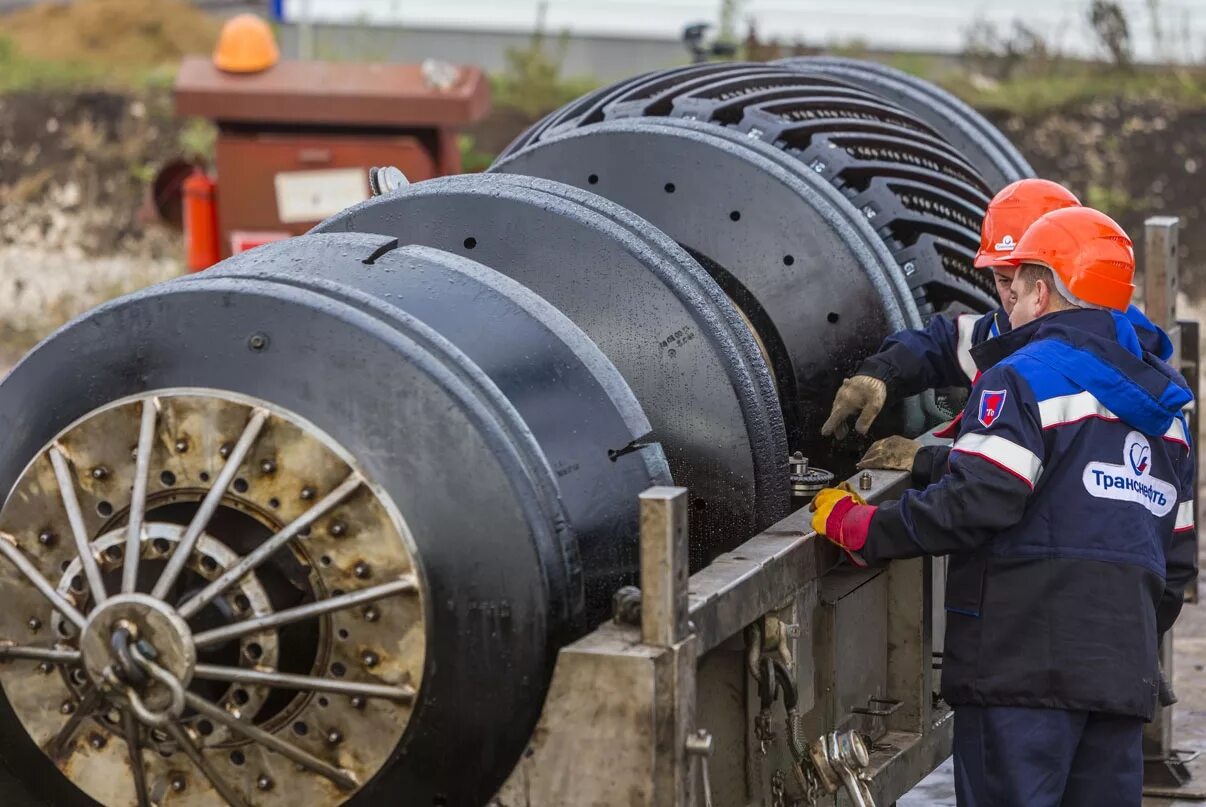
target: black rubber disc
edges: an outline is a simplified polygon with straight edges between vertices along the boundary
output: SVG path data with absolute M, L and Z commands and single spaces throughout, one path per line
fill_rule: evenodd
M 784 516 L 787 507 L 786 446 L 780 414 L 767 369 L 739 316 L 710 277 L 668 240 L 650 243 L 645 227 L 619 211 L 607 216 L 562 194 L 524 187 L 489 174 L 446 178 L 415 184 L 397 193 L 370 200 L 322 223 L 315 232 L 372 232 L 469 256 L 525 285 L 568 316 L 598 345 L 626 379 L 654 428 L 648 439 L 661 442 L 676 482 L 692 490 L 692 558 L 696 567 Z M 560 416 L 574 418 L 572 409 Z
M 921 324 L 912 295 L 878 235 L 834 187 L 791 156 L 765 144 L 736 142 L 738 134 L 695 122 L 671 119 L 609 121 L 537 143 L 495 166 L 492 171 L 545 176 L 592 190 L 649 220 L 699 259 L 755 327 L 775 371 L 792 447 L 829 455 L 833 443 L 814 438 L 842 377 L 889 333 Z M 905 409 L 884 421 L 902 429 Z M 910 426 L 921 427 L 920 411 L 913 410 Z
M 621 586 L 635 582 L 638 567 L 639 493 L 652 485 L 673 484 L 660 444 L 646 439 L 652 428 L 623 377 L 587 336 L 555 308 L 520 284 L 476 262 L 443 251 L 417 246 L 396 247 L 397 240 L 387 236 L 348 234 L 314 234 L 289 250 L 304 249 L 305 261 L 277 263 L 268 271 L 233 266 L 219 270 L 226 276 L 263 277 L 319 290 L 335 298 L 343 292 L 331 284 L 342 284 L 417 318 L 451 342 L 490 378 L 530 430 L 556 476 L 561 500 L 577 541 L 567 545 L 563 562 L 571 577 L 550 592 L 569 591 L 571 601 L 550 603 L 550 610 L 573 634 L 598 623 L 610 610 L 612 593 Z M 379 253 L 371 262 L 325 260 L 358 240 Z M 313 270 L 315 262 L 325 267 L 320 274 Z M 623 451 L 635 442 L 641 449 Z

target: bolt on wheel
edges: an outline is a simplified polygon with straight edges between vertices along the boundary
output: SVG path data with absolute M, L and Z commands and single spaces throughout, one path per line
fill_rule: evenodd
M 311 425 L 264 402 L 228 393 L 193 390 L 166 390 L 116 402 L 91 412 L 58 435 L 25 469 L 0 513 L 0 601 L 0 686 L 26 733 L 76 787 L 104 805 L 195 804 L 343 804 L 386 765 L 405 732 L 421 680 L 425 651 L 423 589 L 407 527 L 389 499 L 339 446 Z

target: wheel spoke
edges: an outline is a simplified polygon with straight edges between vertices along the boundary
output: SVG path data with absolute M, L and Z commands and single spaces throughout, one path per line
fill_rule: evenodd
M 123 593 L 134 593 L 136 586 L 140 556 L 149 470 L 155 430 L 159 408 L 158 398 L 148 398 L 143 401 L 139 440 L 136 452 L 136 466 L 130 510 L 121 589 Z
M 169 723 L 166 728 L 167 731 L 177 745 L 210 783 L 220 796 L 232 807 L 246 807 L 246 802 L 220 777 L 184 730 L 174 723 Z
M 45 661 L 62 664 L 75 665 L 81 663 L 81 654 L 78 650 L 36 647 L 19 645 L 0 641 L 0 660 L 28 660 Z
M 252 724 L 243 722 L 219 707 L 192 693 L 186 693 L 186 702 L 192 709 L 215 722 L 222 724 L 233 731 L 272 750 L 298 764 L 326 778 L 345 790 L 355 789 L 359 784 L 349 772 L 335 767 L 299 748 Z
M 75 545 L 96 606 L 102 603 L 108 598 L 97 560 L 93 554 L 75 489 L 75 483 L 66 458 L 58 445 L 48 450 L 60 492 L 60 496 L 68 517 Z
M 312 676 L 212 665 L 198 664 L 194 671 L 194 676 L 200 679 L 245 684 L 262 684 L 287 689 L 322 692 L 385 699 L 398 702 L 412 702 L 416 694 L 412 687 L 350 682 Z
M 395 581 L 330 598 L 217 628 L 194 635 L 195 647 L 204 648 L 236 638 L 333 612 L 382 599 L 402 593 L 415 591 L 417 587 L 414 575 L 404 575 Z
M 83 720 L 89 716 L 100 704 L 102 699 L 98 689 L 90 688 L 84 696 L 61 730 L 47 745 L 44 750 L 47 756 L 57 762 L 64 760 L 68 755 L 68 746 Z
M 15 539 L 11 534 L 0 532 L 0 553 L 18 569 L 50 603 L 80 630 L 82 631 L 86 623 L 86 618 L 52 586 L 18 547 Z
M 150 807 L 151 803 L 146 784 L 146 773 L 142 758 L 138 734 L 137 722 L 131 710 L 123 708 L 122 712 L 123 728 L 126 742 L 130 757 L 130 761 L 138 807 Z
M 335 489 L 303 514 L 271 537 L 212 582 L 178 609 L 182 618 L 189 619 L 251 571 L 257 568 L 266 560 L 300 532 L 340 503 L 362 484 L 361 477 L 353 473 Z
M 188 525 L 187 529 L 152 590 L 152 596 L 165 601 L 167 594 L 184 568 L 201 533 L 205 529 L 238 471 L 239 467 L 257 438 L 268 416 L 268 411 L 261 409 L 255 409 L 238 441 L 232 450 L 216 480 Z

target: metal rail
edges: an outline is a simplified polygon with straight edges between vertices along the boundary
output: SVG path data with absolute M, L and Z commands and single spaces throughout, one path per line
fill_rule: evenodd
M 689 612 L 701 654 L 713 649 L 777 606 L 809 582 L 817 579 L 837 563 L 838 553 L 823 541 L 819 541 L 809 525 L 810 513 L 804 507 L 730 552 L 723 554 L 689 579 Z M 893 471 L 871 471 L 872 489 L 859 492 L 871 503 L 888 500 L 900 495 L 908 487 L 908 473 Z

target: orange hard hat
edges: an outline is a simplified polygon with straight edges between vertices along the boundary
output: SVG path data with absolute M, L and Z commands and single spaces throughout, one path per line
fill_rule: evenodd
M 982 268 L 1007 263 L 1002 259 L 1009 255 L 1022 235 L 1033 222 L 1043 215 L 1055 210 L 1081 205 L 1076 196 L 1059 184 L 1045 179 L 1029 178 L 1013 182 L 997 193 L 990 202 L 982 225 L 980 247 L 974 262 L 975 267 Z
M 275 65 L 279 60 L 279 52 L 272 29 L 265 20 L 253 14 L 245 13 L 230 18 L 222 27 L 213 56 L 213 65 L 224 71 L 238 73 L 252 73 L 265 70 Z
M 1133 280 L 1135 268 L 1133 242 L 1115 221 L 1100 211 L 1085 207 L 1073 207 L 1054 211 L 1041 217 L 1028 228 L 1004 263 L 1014 266 L 1030 263 L 1042 264 L 1051 269 L 1067 291 L 1079 301 L 1120 311 L 1126 311 L 1134 290 Z

